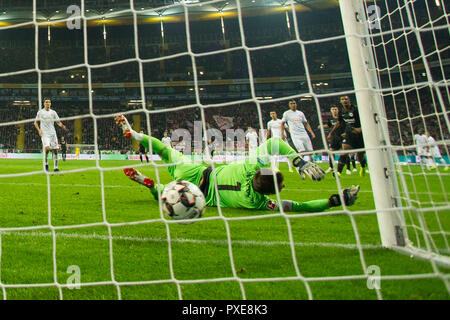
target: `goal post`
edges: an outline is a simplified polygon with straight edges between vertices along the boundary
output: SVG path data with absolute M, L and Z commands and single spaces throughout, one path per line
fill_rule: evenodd
M 379 115 L 384 111 L 374 83 L 372 83 L 368 68 L 370 61 L 370 48 L 365 29 L 366 23 L 364 9 L 361 1 L 339 1 L 351 70 L 364 140 L 366 149 L 367 159 L 371 172 L 371 181 L 377 213 L 377 217 L 382 244 L 385 247 L 390 248 L 394 246 L 404 246 L 406 236 L 403 215 L 396 199 L 398 192 L 395 173 L 392 169 L 394 155 L 388 139 L 382 135 L 385 131 L 382 126 Z
M 385 106 L 380 85 L 380 74 L 377 70 L 374 56 L 375 54 L 373 36 L 369 31 L 369 26 L 374 23 L 379 24 L 379 20 L 369 21 L 362 1 L 340 1 L 339 3 L 346 41 L 351 70 L 364 140 L 367 159 L 371 174 L 371 182 L 376 210 L 378 225 L 382 246 L 419 259 L 428 260 L 445 267 L 450 267 L 450 258 L 438 252 L 433 252 L 430 242 L 431 234 L 428 228 L 422 211 L 416 210 L 419 227 L 412 226 L 422 231 L 425 245 L 420 246 L 409 240 L 407 230 L 404 213 L 406 209 L 402 203 L 405 198 L 401 196 L 398 178 L 402 180 L 402 190 L 406 194 L 406 202 L 412 202 L 408 197 L 408 187 L 403 176 L 401 165 L 398 164 L 396 150 L 391 144 L 390 140 Z M 436 90 L 437 95 L 442 100 L 439 90 Z M 444 238 L 447 233 L 441 228 Z M 376 20 L 381 17 L 376 13 Z M 430 75 L 428 68 L 426 73 Z M 424 61 L 425 68 L 427 63 Z

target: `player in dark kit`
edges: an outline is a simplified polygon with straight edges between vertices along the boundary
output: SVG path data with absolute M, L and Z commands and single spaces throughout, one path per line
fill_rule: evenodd
M 67 149 L 67 141 L 66 141 L 64 136 L 62 136 L 61 139 L 61 152 L 63 161 L 67 160 L 66 159 Z
M 139 146 L 139 154 L 141 163 L 143 163 L 143 156 L 144 154 L 147 162 L 148 163 L 149 163 L 149 159 L 148 157 L 146 148 L 141 144 Z M 142 134 L 143 132 L 141 129 L 140 133 Z
M 328 142 L 328 146 L 331 152 L 332 151 L 336 151 L 341 149 L 342 145 L 342 141 L 343 139 L 341 135 L 343 132 L 343 128 L 339 129 L 337 129 L 333 134 L 331 138 L 331 141 Z M 330 109 L 331 115 L 331 116 L 328 120 L 323 126 L 324 129 L 330 129 L 330 130 L 338 123 L 339 119 L 339 109 L 336 105 L 332 105 Z M 326 173 L 333 171 L 333 164 L 331 156 L 330 155 L 329 163 L 330 167 L 327 169 Z M 320 129 L 320 125 L 319 124 L 318 129 Z
M 345 131 L 340 135 L 344 138 L 342 142 L 342 148 L 345 150 L 357 149 L 364 148 L 364 143 L 359 114 L 357 107 L 352 105 L 348 96 L 343 96 L 339 99 L 343 108 L 340 113 L 339 120 L 328 135 L 327 139 L 330 143 L 333 137 L 333 135 L 337 130 L 341 130 Z M 364 176 L 366 168 L 365 152 L 363 151 L 357 153 L 357 158 L 361 165 L 360 175 Z M 344 154 L 339 158 L 338 171 L 340 173 L 348 161 L 348 155 Z

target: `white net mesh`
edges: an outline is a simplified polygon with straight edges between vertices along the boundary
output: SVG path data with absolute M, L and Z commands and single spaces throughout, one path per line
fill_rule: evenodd
M 449 102 L 448 79 L 448 41 L 444 40 L 448 32 L 448 16 L 446 5 L 437 1 L 414 2 L 382 1 L 376 4 L 383 14 L 376 20 L 377 28 L 369 28 L 374 52 L 375 70 L 377 74 L 385 108 L 391 143 L 399 157 L 407 158 L 409 163 L 420 163 L 420 166 L 408 165 L 397 161 L 397 170 L 401 190 L 400 198 L 405 209 L 406 222 L 408 229 L 409 240 L 417 247 L 425 250 L 429 257 L 435 254 L 449 256 L 448 233 L 446 226 L 445 216 L 448 211 L 448 193 L 446 189 L 447 172 L 438 168 L 448 168 L 448 144 L 449 120 L 447 107 Z M 416 137 L 420 129 L 424 135 L 433 137 L 436 143 L 428 140 L 427 149 L 423 153 L 428 155 L 429 161 L 419 155 L 421 146 Z
M 328 185 L 307 184 L 299 186 L 298 175 L 287 178 L 290 184 L 276 199 L 293 198 L 298 201 L 326 198 L 351 184 L 362 184 L 361 201 L 353 207 L 318 213 L 271 213 L 209 208 L 206 215 L 194 224 L 181 226 L 172 220 L 167 220 L 156 202 L 149 204 L 134 191 L 139 187 L 119 182 L 128 163 L 101 160 L 136 160 L 138 146 L 123 138 L 114 124 L 113 115 L 124 113 L 135 129 L 160 137 L 165 130 L 185 128 L 193 135 L 194 121 L 200 121 L 204 132 L 215 127 L 223 130 L 234 116 L 234 126 L 246 130 L 247 125 L 264 130 L 269 111 L 285 112 L 289 99 L 296 98 L 314 129 L 328 117 L 329 106 L 341 96 L 354 94 L 342 25 L 335 3 L 333 14 L 323 13 L 315 1 L 287 2 L 281 5 L 272 1 L 117 1 L 113 4 L 86 0 L 77 4 L 60 2 L 51 10 L 36 0 L 22 8 L 32 20 L 0 26 L 0 32 L 19 31 L 27 44 L 35 47 L 18 60 L 12 53 L 21 48 L 11 39 L 10 61 L 1 69 L 2 88 L 17 97 L 19 108 L 18 117 L 2 117 L 3 158 L 17 157 L 17 150 L 30 155 L 40 142 L 33 127 L 34 117 L 45 95 L 55 97 L 55 109 L 69 129 L 68 143 L 94 145 L 95 161 L 81 167 L 67 165 L 63 175 L 44 174 L 36 164 L 0 172 L 0 185 L 21 190 L 31 186 L 38 197 L 26 193 L 18 197 L 5 193 L 5 203 L 14 203 L 6 212 L 19 216 L 7 219 L 0 227 L 0 284 L 3 299 L 43 296 L 57 299 L 88 298 L 125 299 L 241 299 L 418 298 L 449 297 L 448 275 L 431 258 L 448 255 L 448 174 L 443 163 L 436 172 L 407 162 L 416 147 L 412 138 L 417 126 L 432 131 L 443 157 L 448 161 L 448 9 L 444 3 L 432 1 L 378 1 L 365 3 L 369 18 L 374 6 L 381 14 L 373 21 L 378 28 L 368 28 L 375 64 L 368 70 L 377 74 L 379 89 L 373 90 L 383 97 L 391 147 L 398 155 L 395 168 L 399 183 L 401 207 L 406 219 L 408 246 L 415 246 L 414 254 L 432 261 L 423 262 L 382 250 L 369 178 L 349 180 L 329 177 Z M 149 165 L 134 163 L 159 183 L 167 181 L 167 165 L 151 158 Z M 316 129 L 315 153 L 326 156 L 343 153 L 328 150 L 325 131 Z M 219 32 L 208 32 L 202 20 L 217 22 Z M 267 28 L 266 14 L 277 16 L 276 23 Z M 35 99 L 34 103 L 20 98 L 22 93 Z M 18 134 L 10 138 L 11 128 L 19 128 Z M 194 142 L 191 151 L 201 154 Z M 58 102 L 65 105 L 64 111 L 58 109 Z M 419 293 L 424 281 L 430 283 Z

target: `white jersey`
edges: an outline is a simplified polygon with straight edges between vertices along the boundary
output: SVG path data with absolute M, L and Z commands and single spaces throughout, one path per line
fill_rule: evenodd
M 37 114 L 36 119 L 36 121 L 40 121 L 40 128 L 43 134 L 43 135 L 47 136 L 52 135 L 56 135 L 56 131 L 54 125 L 55 122 L 59 122 L 60 120 L 58 115 L 54 110 L 50 109 L 51 110 L 40 109 Z
M 415 134 L 414 137 L 415 142 L 418 156 L 427 156 L 428 154 L 428 140 L 426 136 L 427 135 L 421 134 L 423 135 Z
M 426 136 L 427 135 L 421 134 L 423 135 L 415 134 L 414 137 L 414 139 L 416 143 L 417 147 L 427 147 L 428 145 L 428 140 Z
M 186 142 L 184 141 L 180 141 L 180 142 L 176 144 L 175 148 L 177 151 L 184 152 L 186 147 Z
M 277 138 L 281 138 L 282 136 L 282 120 L 280 119 L 276 119 L 278 120 L 270 120 L 267 124 L 267 130 L 270 130 L 271 132 L 271 137 Z M 284 128 L 283 129 L 284 131 Z
M 291 137 L 292 136 L 307 136 L 307 133 L 305 128 L 303 124 L 307 122 L 307 120 L 303 112 L 297 110 L 293 111 L 289 110 L 283 113 L 282 121 L 286 122 L 287 123 L 290 130 Z
M 169 137 L 163 137 L 161 141 L 168 147 L 172 147 L 171 142 L 171 138 Z
M 441 158 L 441 154 L 438 146 L 435 140 L 432 136 L 428 136 L 430 137 L 427 137 L 427 140 L 430 150 L 429 150 L 432 156 L 434 157 Z
M 255 131 L 249 132 L 251 131 L 247 132 L 246 136 L 245 137 L 247 141 L 248 139 L 249 146 L 254 147 L 256 147 L 258 144 L 258 135 Z

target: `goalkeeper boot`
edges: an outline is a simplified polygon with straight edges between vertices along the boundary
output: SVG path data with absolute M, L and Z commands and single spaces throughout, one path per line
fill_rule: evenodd
M 145 176 L 138 171 L 133 168 L 125 168 L 123 171 L 130 179 L 139 183 L 147 187 L 148 188 L 153 188 L 154 186 L 155 185 L 153 180 Z
M 132 129 L 126 118 L 121 114 L 114 116 L 114 119 L 117 125 L 122 129 L 124 136 L 128 139 L 130 139 L 132 135 Z

